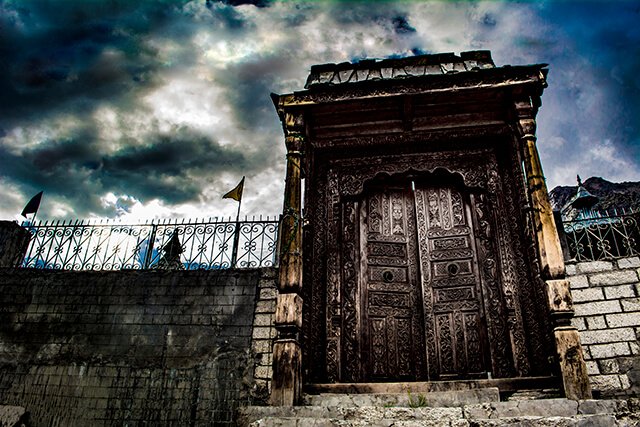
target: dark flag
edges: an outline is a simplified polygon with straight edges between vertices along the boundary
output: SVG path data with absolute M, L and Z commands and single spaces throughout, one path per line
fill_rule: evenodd
M 26 214 L 31 214 L 31 213 L 35 214 L 38 211 L 41 200 L 43 194 L 43 190 L 37 194 L 31 198 L 31 199 L 24 208 L 21 214 L 23 217 L 27 218 Z
M 230 198 L 240 202 L 242 198 L 243 189 L 245 177 L 243 177 L 239 184 L 233 189 L 221 197 L 224 199 L 227 198 Z

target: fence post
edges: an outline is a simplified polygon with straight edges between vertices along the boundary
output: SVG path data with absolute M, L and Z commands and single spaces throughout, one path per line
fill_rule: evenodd
M 145 256 L 144 262 L 142 268 L 147 270 L 150 266 L 152 259 L 153 250 L 156 232 L 157 228 L 157 224 L 152 224 L 152 230 L 149 237 L 149 242 Z
M 236 268 L 239 239 L 240 227 L 240 222 L 236 220 L 235 225 L 234 236 L 232 252 L 231 267 L 232 268 Z
M 565 262 L 571 260 L 571 255 L 568 244 L 567 240 L 566 231 L 565 233 L 562 217 L 561 211 L 554 211 L 553 213 L 554 219 L 558 233 L 560 243 L 562 250 L 564 256 L 563 257 Z

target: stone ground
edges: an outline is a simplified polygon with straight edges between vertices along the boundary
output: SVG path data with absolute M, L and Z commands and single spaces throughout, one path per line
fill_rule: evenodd
M 19 406 L 14 406 L 0 405 L 0 427 L 28 427 L 28 414 L 24 408 Z
M 416 427 L 420 426 L 441 427 L 538 426 L 595 427 L 640 426 L 640 398 L 621 400 L 593 400 L 575 401 L 562 398 L 534 399 L 539 393 L 522 393 L 509 398 L 513 400 L 501 401 L 497 389 L 485 389 L 450 392 L 441 392 L 421 394 L 325 394 L 305 396 L 305 406 L 289 407 L 247 407 L 240 410 L 238 420 L 239 426 L 262 427 L 324 427 L 335 426 Z

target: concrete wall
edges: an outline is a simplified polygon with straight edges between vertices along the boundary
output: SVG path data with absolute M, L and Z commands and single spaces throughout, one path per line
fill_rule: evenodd
M 269 388 L 270 341 L 274 334 L 269 326 L 274 307 L 275 270 L 162 271 L 71 272 L 0 268 L 0 404 L 22 406 L 29 410 L 33 426 L 135 426 L 150 425 L 200 426 L 232 424 L 234 411 L 238 405 L 255 403 L 265 399 Z M 261 378 L 255 382 L 254 372 Z M 261 315 L 253 315 L 257 308 Z
M 575 311 L 573 323 L 579 330 L 593 389 L 598 394 L 605 395 L 636 394 L 640 392 L 640 347 L 638 341 L 640 334 L 640 258 L 634 257 L 608 261 L 598 261 L 574 263 L 567 263 L 567 271 L 571 285 Z

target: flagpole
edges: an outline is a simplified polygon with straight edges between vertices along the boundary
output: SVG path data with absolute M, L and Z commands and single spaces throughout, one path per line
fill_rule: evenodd
M 241 206 L 242 198 L 241 196 L 238 202 L 238 207 L 235 226 L 234 240 L 233 242 L 232 257 L 231 268 L 235 268 L 237 263 L 238 247 L 239 243 L 240 225 L 239 218 Z M 244 176 L 243 179 L 244 181 Z
M 240 198 L 235 225 L 234 239 L 233 244 L 232 255 L 231 268 L 236 268 L 239 241 L 240 227 L 239 219 L 241 203 L 242 198 Z
M 239 238 L 240 230 L 240 214 L 243 190 L 245 177 L 243 177 L 239 184 L 232 190 L 221 197 L 224 198 L 231 198 L 238 201 L 238 208 L 236 217 L 234 234 L 233 239 L 233 244 L 231 256 L 231 263 L 230 267 L 235 268 L 237 263 Z
M 37 213 L 39 209 L 39 204 L 37 208 L 35 213 L 34 211 L 34 214 L 32 218 L 32 225 L 35 225 L 35 220 Z
M 236 218 L 236 222 L 239 222 L 240 209 L 242 200 L 242 198 L 240 198 L 238 206 L 237 214 Z

